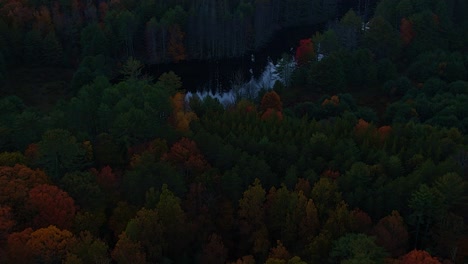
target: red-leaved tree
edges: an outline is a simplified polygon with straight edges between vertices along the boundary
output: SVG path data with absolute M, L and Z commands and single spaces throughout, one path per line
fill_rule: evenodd
M 33 226 L 37 228 L 53 225 L 63 229 L 69 229 L 72 224 L 76 209 L 75 208 L 74 200 L 64 191 L 55 186 L 46 184 L 42 184 L 35 187 L 29 191 L 29 197 L 27 201 L 27 207 L 32 211 L 37 213 L 33 220 Z
M 299 67 L 303 66 L 307 64 L 314 59 L 315 55 L 315 53 L 313 43 L 311 38 L 307 39 L 304 39 L 300 40 L 300 44 L 296 51 L 295 59 L 296 59 L 297 64 Z
M 201 152 L 198 148 L 195 142 L 187 138 L 181 138 L 178 142 L 174 143 L 169 152 L 163 155 L 162 159 L 167 161 L 175 165 L 183 168 L 188 174 L 189 172 L 196 173 L 200 173 L 206 170 L 210 166 Z
M 413 29 L 413 23 L 409 20 L 405 18 L 402 18 L 401 21 L 400 30 L 401 38 L 404 44 L 406 45 L 410 44 L 415 35 L 415 33 Z

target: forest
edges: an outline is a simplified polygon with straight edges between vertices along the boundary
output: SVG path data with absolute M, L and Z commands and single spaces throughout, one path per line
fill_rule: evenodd
M 458 0 L 383 0 L 377 1 L 295 0 L 0 0 L 0 263 L 66 264 L 111 263 L 126 264 L 155 263 L 312 264 L 316 263 L 455 264 L 468 262 L 468 34 L 468 1 Z M 214 97 L 185 96 L 191 85 L 171 70 L 156 77 L 145 71 L 145 66 L 194 60 L 213 60 L 238 57 L 264 46 L 278 30 L 323 23 L 324 28 L 299 41 L 292 54 L 285 52 L 276 69 L 280 80 L 252 96 L 236 98 L 233 104 L 224 104 Z

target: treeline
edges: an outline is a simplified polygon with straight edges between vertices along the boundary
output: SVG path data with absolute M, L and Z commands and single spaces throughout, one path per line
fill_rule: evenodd
M 0 2 L 0 49 L 8 65 L 24 64 L 29 65 L 75 65 L 85 57 L 102 54 L 114 61 L 124 61 L 129 55 L 148 63 L 175 62 L 187 59 L 208 59 L 240 56 L 249 50 L 256 49 L 268 40 L 272 33 L 282 28 L 303 24 L 322 23 L 335 18 L 338 14 L 338 1 L 307 0 L 289 1 L 279 0 L 257 1 L 250 0 L 242 1 L 234 0 L 210 1 L 155 1 L 151 0 L 137 1 L 81 1 L 77 0 L 49 1 L 4 0 Z

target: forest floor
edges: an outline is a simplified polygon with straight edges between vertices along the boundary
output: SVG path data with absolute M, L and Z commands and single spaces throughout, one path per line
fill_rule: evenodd
M 0 96 L 16 95 L 22 99 L 26 106 L 36 107 L 42 111 L 47 111 L 52 109 L 57 101 L 68 97 L 66 92 L 72 79 L 74 73 L 74 69 L 56 68 L 46 67 L 38 68 L 20 68 L 10 69 L 7 76 L 7 79 L 3 87 L 0 88 Z

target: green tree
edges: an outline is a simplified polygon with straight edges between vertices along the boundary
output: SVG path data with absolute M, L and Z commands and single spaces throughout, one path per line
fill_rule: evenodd
M 319 216 L 320 222 L 325 222 L 330 212 L 334 210 L 342 199 L 341 193 L 338 188 L 337 184 L 329 178 L 322 178 L 317 182 L 315 183 L 312 189 L 311 193 L 311 197 L 315 204 L 317 208 Z
M 66 263 L 74 257 L 82 264 L 89 263 L 107 263 L 111 260 L 108 253 L 109 249 L 107 244 L 98 238 L 94 237 L 90 232 L 86 231 L 81 232 L 77 238 L 77 240 L 70 248 L 67 255 L 67 259 Z
M 50 31 L 44 38 L 42 42 L 42 62 L 41 64 L 49 66 L 58 66 L 62 65 L 63 61 L 63 50 L 62 46 L 57 37 L 53 31 Z
M 121 72 L 125 77 L 127 79 L 136 79 L 140 77 L 143 66 L 143 64 L 139 61 L 132 57 L 129 57 L 126 62 L 123 66 Z
M 88 56 L 84 57 L 79 66 L 77 70 L 74 74 L 71 83 L 71 92 L 75 93 L 83 86 L 90 83 L 97 77 L 102 75 L 105 76 L 109 76 L 110 74 L 108 62 L 105 56 L 101 54 L 94 56 Z
M 107 58 L 110 54 L 109 50 L 110 52 L 109 42 L 105 34 L 101 28 L 98 23 L 91 23 L 81 30 L 80 37 L 81 35 L 80 41 L 82 49 L 81 50 L 81 57 L 84 58 L 87 56 L 94 56 L 103 55 Z
M 140 157 L 140 160 L 134 168 L 126 172 L 122 180 L 125 198 L 126 196 L 129 201 L 140 206 L 144 204 L 146 191 L 152 187 L 158 190 L 160 188 L 165 184 L 171 188 L 176 194 L 181 195 L 185 192 L 186 188 L 183 176 L 178 170 L 168 164 L 168 163 L 155 161 L 153 156 L 149 154 L 145 154 Z
M 334 263 L 353 264 L 363 263 L 364 264 L 379 263 L 383 263 L 384 258 L 386 255 L 385 250 L 375 244 L 374 238 L 368 236 L 363 234 L 348 234 L 341 237 L 336 241 L 334 243 L 330 256 Z
M 468 197 L 467 192 L 467 182 L 456 173 L 448 173 L 435 180 L 434 187 L 442 196 L 442 202 L 444 207 L 449 210 L 461 205 L 466 202 Z
M 97 183 L 96 176 L 89 172 L 83 172 L 76 171 L 67 173 L 60 181 L 63 189 L 68 192 L 71 197 L 73 197 L 77 204 L 81 207 L 85 209 L 89 209 L 94 210 L 103 208 L 104 194 L 100 188 Z
M 314 43 L 316 43 L 315 47 L 316 47 L 317 54 L 328 55 L 329 55 L 333 52 L 339 50 L 341 46 L 339 39 L 336 33 L 333 29 L 329 29 L 322 34 L 318 32 L 314 35 L 312 39 Z
M 261 185 L 259 180 L 255 179 L 254 183 L 244 192 L 243 196 L 239 201 L 239 210 L 238 212 L 240 232 L 244 246 L 241 248 L 251 249 L 254 254 L 265 257 L 269 248 L 268 235 L 268 231 L 265 224 L 265 215 L 264 204 L 266 197 L 266 193 Z
M 23 51 L 22 55 L 23 57 L 23 61 L 24 61 L 31 65 L 38 66 L 41 62 L 42 44 L 43 40 L 42 40 L 40 32 L 37 30 L 33 29 L 25 34 L 24 36 L 23 45 Z
M 427 237 L 429 233 L 429 228 L 436 223 L 443 213 L 443 198 L 439 192 L 433 188 L 431 188 L 425 184 L 421 184 L 418 190 L 413 192 L 409 201 L 409 206 L 413 211 L 409 219 L 411 223 L 415 228 L 415 247 L 418 247 L 418 245 L 425 245 L 427 242 Z
M 85 150 L 81 144 L 77 142 L 76 138 L 70 134 L 67 130 L 57 129 L 45 131 L 42 137 L 42 140 L 38 143 L 39 147 L 39 163 L 45 167 L 49 175 L 54 179 L 62 177 L 65 172 L 80 169 L 87 163 L 85 155 Z
M 146 256 L 148 261 L 154 262 L 158 262 L 162 260 L 163 252 L 165 248 L 168 241 L 165 241 L 166 237 L 163 236 L 164 231 L 164 227 L 161 222 L 158 211 L 149 209 L 143 208 L 137 212 L 136 217 L 129 221 L 126 228 L 125 233 L 127 237 L 131 240 L 136 243 L 140 243 Z
M 346 79 L 343 63 L 339 57 L 332 54 L 322 59 L 320 62 L 313 64 L 308 73 L 307 81 L 312 91 L 330 91 L 334 92 L 338 91 L 342 91 L 345 89 Z
M 7 67 L 5 59 L 3 54 L 1 50 L 0 51 L 0 88 L 2 87 L 6 80 L 7 74 Z
M 191 241 L 188 231 L 189 224 L 188 226 L 186 215 L 181 206 L 181 200 L 171 192 L 166 184 L 163 184 L 158 203 L 156 207 L 163 230 L 163 237 L 167 243 L 167 247 L 164 248 L 163 255 L 169 257 L 175 261 L 179 262 L 188 257 L 186 254 L 181 254 L 181 252 L 187 252 L 187 247 Z M 173 239 L 176 237 L 185 239 Z
M 375 16 L 370 22 L 370 28 L 365 31 L 364 38 L 364 46 L 371 50 L 375 54 L 378 59 L 386 57 L 393 59 L 398 55 L 400 47 L 400 38 L 397 31 L 392 26 L 387 20 L 379 16 Z

